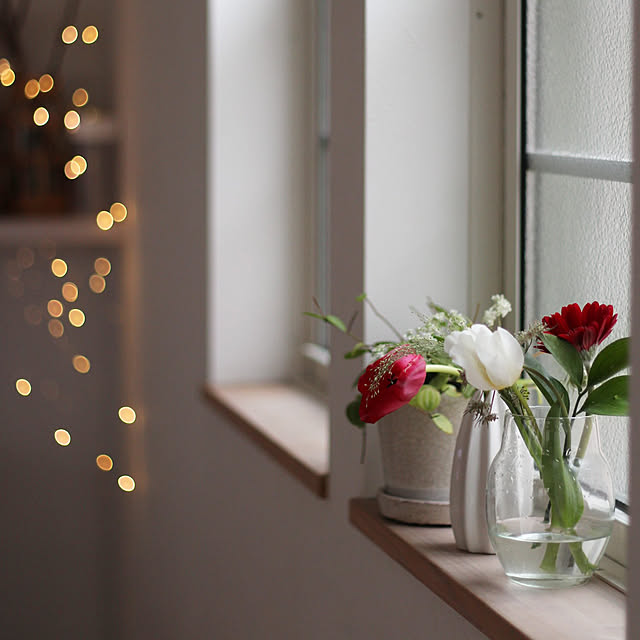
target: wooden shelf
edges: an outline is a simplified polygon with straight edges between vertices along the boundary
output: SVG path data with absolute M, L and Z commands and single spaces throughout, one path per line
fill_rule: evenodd
M 548 640 L 552 638 L 573 638 L 624 639 L 626 598 L 623 594 L 596 578 L 583 585 L 561 590 L 537 590 L 519 586 L 508 580 L 495 556 L 462 552 L 456 549 L 451 527 L 427 527 L 404 525 L 384 519 L 379 513 L 374 499 L 356 498 L 350 501 L 349 521 L 384 552 L 404 567 L 414 576 L 488 637 L 503 640 Z
M 105 231 L 98 228 L 95 221 L 95 216 L 87 215 L 82 216 L 50 219 L 36 218 L 0 218 L 0 246 L 36 246 L 51 242 L 61 246 L 116 247 L 122 245 L 126 230 L 123 226 L 117 224 L 109 230 Z
M 325 403 L 291 384 L 255 384 L 221 385 L 205 385 L 204 394 L 217 410 L 229 419 L 231 423 L 274 460 L 319 497 L 326 498 L 328 494 L 329 454 L 329 423 L 328 410 Z

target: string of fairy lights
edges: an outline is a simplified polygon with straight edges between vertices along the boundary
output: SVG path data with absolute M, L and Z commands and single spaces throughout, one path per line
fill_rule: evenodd
M 78 303 L 80 296 L 80 288 L 77 283 L 67 280 L 60 286 L 60 298 L 52 298 L 44 305 L 30 305 L 25 308 L 25 318 L 30 325 L 42 325 L 47 315 L 46 327 L 52 339 L 57 341 L 65 334 L 65 319 L 69 327 L 80 328 L 87 322 L 87 316 Z M 81 126 L 81 111 L 89 102 L 89 92 L 80 86 L 72 92 L 70 107 L 63 116 L 64 127 L 71 132 Z M 111 262 L 105 257 L 97 257 L 93 263 L 93 272 L 87 279 L 88 288 L 94 294 L 101 294 L 107 289 L 107 279 L 112 270 Z M 62 28 L 61 39 L 63 44 L 69 47 L 80 40 L 86 45 L 93 45 L 99 38 L 98 29 L 92 25 L 86 26 L 80 34 L 77 26 L 70 24 Z M 50 92 L 55 86 L 54 74 L 46 73 L 36 78 L 30 78 L 25 82 L 24 94 L 25 100 L 37 102 L 38 95 Z M 115 202 L 107 209 L 97 212 L 96 223 L 99 229 L 106 231 L 127 218 L 127 207 L 120 202 Z M 21 247 L 15 261 L 17 277 L 13 278 L 13 286 L 20 286 L 19 277 L 34 265 L 37 256 L 32 249 Z M 64 174 L 68 180 L 77 180 L 88 170 L 87 160 L 80 155 L 75 155 L 64 165 Z M 68 272 L 68 263 L 55 255 L 55 246 L 50 246 L 49 262 L 50 272 L 54 278 L 64 279 Z M 11 87 L 17 79 L 16 72 L 7 58 L 0 58 L 0 84 L 5 87 Z M 71 358 L 71 365 L 78 374 L 85 375 L 91 371 L 91 362 L 85 354 L 74 353 Z M 34 105 L 33 122 L 36 127 L 46 127 L 53 117 L 45 107 Z M 95 457 L 96 468 L 104 472 L 111 472 L 115 467 L 113 457 L 103 451 Z M 117 412 L 117 417 L 124 425 L 133 425 L 137 419 L 136 411 L 131 406 L 121 406 Z M 70 427 L 54 429 L 52 437 L 60 447 L 68 447 L 72 441 Z M 32 393 L 32 383 L 24 377 L 15 381 L 15 389 L 20 396 L 29 397 Z M 125 492 L 133 491 L 136 485 L 132 476 L 123 474 L 117 477 L 117 485 Z M 77 0 L 72 12 L 68 15 L 76 14 Z M 52 67 L 58 67 L 62 55 L 58 55 L 58 64 Z M 56 384 L 49 381 L 49 386 Z

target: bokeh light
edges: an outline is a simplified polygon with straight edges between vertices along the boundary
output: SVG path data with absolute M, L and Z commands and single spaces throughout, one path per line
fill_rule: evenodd
M 67 272 L 68 268 L 66 262 L 61 259 L 57 258 L 52 261 L 51 265 L 51 269 L 53 274 L 58 277 L 63 277 Z
M 15 75 L 14 71 L 10 68 L 8 68 L 0 73 L 0 83 L 4 86 L 11 86 L 15 80 Z
M 75 155 L 72 160 L 78 167 L 78 175 L 82 175 L 86 170 L 88 165 L 86 160 L 83 156 L 79 155 Z
M 34 99 L 40 92 L 40 86 L 38 80 L 34 79 L 31 79 L 26 83 L 24 91 L 25 95 L 29 99 Z
M 34 123 L 39 126 L 43 126 L 48 122 L 49 118 L 49 113 L 46 108 L 42 107 L 38 107 L 34 112 L 33 117 Z
M 101 276 L 96 274 L 92 274 L 89 279 L 89 286 L 92 292 L 98 294 L 103 293 L 106 287 L 106 283 L 105 279 Z
M 41 324 L 43 318 L 43 314 L 41 308 L 36 305 L 31 304 L 26 307 L 24 311 L 24 316 L 26 321 L 29 325 L 36 326 Z
M 97 274 L 101 276 L 107 276 L 111 271 L 111 264 L 109 260 L 103 257 L 98 257 L 94 262 L 94 268 Z
M 126 492 L 132 492 L 135 488 L 135 482 L 132 477 L 127 475 L 123 475 L 118 478 L 118 484 L 121 489 Z
M 102 210 L 98 213 L 96 218 L 97 226 L 102 230 L 107 230 L 111 229 L 114 223 L 113 217 L 110 212 Z
M 57 443 L 62 446 L 68 446 L 71 441 L 71 435 L 67 430 L 63 429 L 57 429 L 54 434 L 54 438 Z
M 74 160 L 70 160 L 65 164 L 64 171 L 66 177 L 71 180 L 75 180 L 80 174 L 80 167 Z
M 0 58 L 0 75 L 11 68 L 9 61 L 5 58 Z
M 57 319 L 50 319 L 48 325 L 48 329 L 51 336 L 57 339 L 61 337 L 64 333 L 64 327 L 61 321 Z
M 33 266 L 35 259 L 35 255 L 32 249 L 24 247 L 18 249 L 16 255 L 16 259 L 19 266 L 23 269 L 27 269 Z
M 55 299 L 53 299 L 48 301 L 47 307 L 47 311 L 52 317 L 57 318 L 61 316 L 63 312 L 63 306 L 61 302 Z
M 75 129 L 79 126 L 80 122 L 80 115 L 74 110 L 69 110 L 64 117 L 64 124 L 67 129 L 71 130 Z
M 62 294 L 64 299 L 69 302 L 74 302 L 78 297 L 78 287 L 74 283 L 70 282 L 66 282 L 62 287 Z
M 32 388 L 30 382 L 23 378 L 21 378 L 16 381 L 16 389 L 19 394 L 23 396 L 28 396 L 31 392 Z
M 83 88 L 77 88 L 73 93 L 72 97 L 72 101 L 73 105 L 79 108 L 84 106 L 88 103 L 89 97 L 88 92 Z
M 119 409 L 118 414 L 121 421 L 126 424 L 133 424 L 136 420 L 136 412 L 132 408 L 127 406 L 124 406 Z
M 54 85 L 54 81 L 53 77 L 49 74 L 45 74 L 40 77 L 39 81 L 40 91 L 44 92 L 48 92 L 52 89 Z
M 105 454 L 97 455 L 96 462 L 98 468 L 104 471 L 108 471 L 112 470 L 113 466 L 113 461 L 110 456 Z
M 68 315 L 70 324 L 76 327 L 80 327 L 84 325 L 85 321 L 85 315 L 82 310 L 78 309 L 71 309 Z
M 126 207 L 122 203 L 116 202 L 110 208 L 110 212 L 115 222 L 120 222 L 124 221 L 127 216 L 128 211 Z
M 91 25 L 85 28 L 82 33 L 82 39 L 85 44 L 92 44 L 97 41 L 99 35 L 98 30 L 95 26 Z
M 89 359 L 82 355 L 74 355 L 72 361 L 73 366 L 76 371 L 83 374 L 89 372 L 90 368 L 90 364 Z
M 78 34 L 77 28 L 73 25 L 69 25 L 63 29 L 61 37 L 63 42 L 66 44 L 71 44 L 77 40 Z

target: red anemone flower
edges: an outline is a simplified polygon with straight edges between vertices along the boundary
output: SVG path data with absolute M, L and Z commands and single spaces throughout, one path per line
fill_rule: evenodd
M 561 313 L 555 313 L 550 316 L 546 316 L 541 320 L 547 328 L 545 332 L 563 339 L 573 344 L 578 351 L 589 351 L 594 345 L 598 345 L 609 336 L 617 320 L 617 314 L 614 315 L 612 305 L 602 305 L 597 302 L 585 304 L 581 310 L 577 302 L 561 308 Z M 542 351 L 548 352 L 540 343 L 537 347 Z
M 359 412 L 361 420 L 368 423 L 375 423 L 381 418 L 408 403 L 417 393 L 425 382 L 426 372 L 426 365 L 422 356 L 415 354 L 409 354 L 398 357 L 398 351 L 405 347 L 401 346 L 395 349 L 371 364 L 367 368 L 359 380 L 358 389 L 362 396 Z

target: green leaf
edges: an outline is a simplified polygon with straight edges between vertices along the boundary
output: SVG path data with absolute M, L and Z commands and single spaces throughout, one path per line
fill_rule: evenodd
M 428 384 L 433 387 L 439 391 L 443 391 L 445 387 L 449 382 L 450 374 L 444 373 L 438 373 L 432 376 L 428 381 Z
M 540 337 L 544 345 L 558 363 L 567 373 L 571 381 L 576 387 L 581 388 L 583 383 L 584 371 L 582 360 L 577 349 L 569 342 L 551 334 L 542 334 Z
M 531 378 L 537 388 L 543 395 L 550 405 L 558 404 L 563 409 L 562 414 L 566 416 L 569 408 L 569 395 L 567 391 L 560 381 L 545 373 L 543 367 L 533 368 L 526 364 L 523 368 Z
M 359 341 L 350 351 L 344 354 L 344 359 L 353 359 L 358 357 L 370 351 L 367 345 Z
M 544 425 L 541 475 L 552 506 L 552 525 L 559 525 L 566 528 L 573 528 L 580 519 L 584 510 L 584 502 L 581 488 L 567 462 L 565 455 L 565 443 L 562 434 L 565 420 L 560 419 L 562 410 L 559 404 L 555 404 L 550 408 Z
M 409 403 L 412 406 L 426 412 L 434 411 L 439 406 L 441 397 L 440 392 L 435 388 L 429 384 L 426 384 L 421 387 L 417 394 L 413 397 Z
M 462 397 L 462 392 L 458 390 L 456 386 L 451 384 L 446 384 L 440 393 L 449 397 Z
M 359 413 L 359 409 L 361 401 L 361 395 L 356 399 L 355 399 L 347 405 L 345 413 L 350 423 L 357 427 L 362 428 L 366 425 L 360 418 Z
M 303 312 L 303 316 L 304 315 L 314 318 L 319 319 L 324 321 L 325 320 L 325 316 L 323 316 L 323 315 L 311 312 Z
M 442 431 L 447 434 L 453 434 L 453 426 L 451 422 L 447 417 L 442 414 L 438 413 L 431 413 L 430 417 L 436 426 Z
M 588 380 L 588 386 L 592 387 L 610 378 L 617 373 L 626 368 L 629 364 L 629 350 L 630 338 L 621 338 L 606 346 L 596 357 L 591 367 Z
M 324 317 L 325 321 L 343 332 L 347 331 L 345 323 L 341 319 L 334 315 L 328 315 Z
M 462 390 L 462 394 L 465 398 L 470 399 L 474 394 L 476 390 L 472 385 L 468 384 L 466 384 Z
M 581 409 L 588 414 L 616 416 L 627 416 L 629 413 L 629 405 L 628 394 L 630 375 L 624 375 L 611 378 L 592 391 L 587 397 Z
M 356 297 L 356 301 L 359 302 L 360 302 L 366 299 L 367 298 L 367 294 L 363 292 Z

